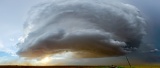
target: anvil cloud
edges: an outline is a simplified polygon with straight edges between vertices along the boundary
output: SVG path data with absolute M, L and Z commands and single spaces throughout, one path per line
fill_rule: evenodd
M 118 2 L 115 2 L 107 0 L 54 0 L 52 1 L 43 3 L 33 7 L 29 13 L 29 16 L 27 20 L 24 25 L 24 36 L 21 37 L 19 43 L 18 42 L 19 50 L 17 54 L 23 57 L 34 58 L 39 57 L 43 57 L 48 55 L 52 55 L 64 52 L 72 52 L 76 55 L 75 57 L 87 58 L 98 57 L 120 56 L 133 51 L 139 47 L 144 34 L 145 34 L 145 20 L 140 14 L 139 10 L 135 7 L 131 5 Z

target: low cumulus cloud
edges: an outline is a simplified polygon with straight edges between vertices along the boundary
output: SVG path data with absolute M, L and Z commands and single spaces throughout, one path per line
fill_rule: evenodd
M 124 55 L 129 52 L 131 52 L 135 50 L 140 46 L 142 37 L 145 33 L 145 21 L 141 16 L 139 10 L 135 7 L 131 5 L 107 0 L 55 0 L 47 2 L 34 6 L 29 13 L 29 16 L 27 20 L 24 25 L 24 36 L 23 36 L 18 40 L 20 40 L 18 44 L 19 50 L 17 53 L 19 56 L 31 58 L 41 57 L 62 53 L 67 52 L 71 52 L 75 54 L 75 57 L 87 58 L 98 57 L 104 57 L 119 56 Z

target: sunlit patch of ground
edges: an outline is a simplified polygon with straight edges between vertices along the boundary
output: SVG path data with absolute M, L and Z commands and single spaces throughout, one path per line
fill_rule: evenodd
M 132 67 L 128 66 L 24 66 L 12 65 L 14 66 L 8 65 L 9 66 L 6 65 L 4 66 L 0 66 L 0 68 L 160 68 L 160 65 L 152 65 L 138 66 L 130 66 Z

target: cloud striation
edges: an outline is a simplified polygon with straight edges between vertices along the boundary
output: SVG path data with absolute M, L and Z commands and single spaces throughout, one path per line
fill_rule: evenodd
M 31 58 L 42 57 L 61 53 L 66 52 L 73 52 L 75 55 L 75 57 L 86 58 L 104 57 L 121 56 L 133 51 L 139 47 L 141 43 L 141 41 L 145 33 L 145 20 L 140 14 L 139 10 L 135 7 L 131 5 L 113 1 L 105 0 L 54 0 L 52 1 L 51 1 L 39 4 L 33 7 L 29 13 L 28 19 L 27 20 L 24 25 L 24 35 L 18 40 L 20 40 L 18 44 L 19 50 L 17 53 L 19 56 Z

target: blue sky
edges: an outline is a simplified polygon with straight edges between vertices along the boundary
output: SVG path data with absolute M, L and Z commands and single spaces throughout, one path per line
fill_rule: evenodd
M 38 3 L 42 2 L 42 0 L 0 0 L 0 35 L 1 33 L 0 40 L 0 60 L 2 56 L 3 57 L 7 57 L 12 58 L 19 57 L 15 55 L 15 53 L 17 50 L 16 43 L 17 45 L 18 39 L 23 33 L 23 24 L 25 21 L 27 16 L 27 12 L 28 12 L 30 8 Z M 140 9 L 149 20 L 149 27 L 150 27 L 148 31 L 148 35 L 147 35 L 150 39 L 150 43 L 154 45 L 156 46 L 154 47 L 160 48 L 160 41 L 159 43 L 160 37 L 160 18 L 160 12 L 159 5 L 160 1 L 158 0 L 133 0 L 131 1 L 127 0 L 127 2 L 135 6 Z
M 42 1 L 38 0 L 22 0 L 24 1 L 20 0 L 0 0 L 0 35 L 1 33 L 0 40 L 0 57 L 6 56 L 16 56 L 14 55 L 17 50 L 16 43 L 17 45 L 18 39 L 22 34 L 23 32 L 23 24 L 27 16 L 27 13 L 31 7 L 40 2 Z M 12 58 L 14 57 L 10 57 Z

